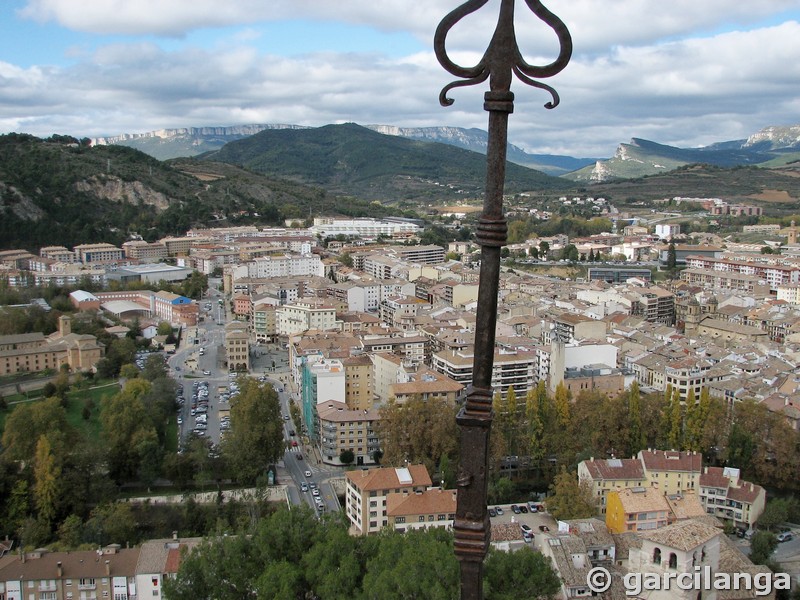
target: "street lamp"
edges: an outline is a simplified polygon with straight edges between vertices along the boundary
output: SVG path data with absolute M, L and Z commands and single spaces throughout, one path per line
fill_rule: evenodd
M 490 524 L 486 506 L 487 498 L 489 458 L 489 440 L 492 418 L 492 376 L 501 248 L 507 241 L 507 223 L 503 214 L 503 196 L 506 161 L 508 116 L 513 110 L 514 95 L 510 90 L 512 74 L 525 84 L 548 91 L 553 99 L 544 106 L 549 109 L 558 105 L 560 99 L 554 89 L 534 79 L 554 76 L 566 66 L 572 54 L 572 39 L 564 23 L 537 0 L 524 0 L 529 9 L 555 32 L 559 42 L 559 55 L 552 63 L 542 66 L 530 65 L 524 60 L 517 44 L 514 28 L 514 0 L 502 0 L 497 26 L 488 47 L 481 60 L 474 67 L 463 67 L 452 61 L 446 53 L 445 42 L 450 29 L 464 17 L 482 8 L 489 0 L 468 0 L 445 16 L 437 28 L 434 39 L 434 49 L 439 63 L 451 74 L 464 80 L 450 83 L 441 90 L 439 100 L 444 107 L 454 103 L 446 94 L 453 88 L 484 83 L 488 78 L 490 90 L 484 95 L 484 109 L 489 112 L 486 189 L 483 210 L 476 232 L 476 241 L 481 247 L 481 258 L 472 383 L 468 390 L 465 404 L 458 413 L 457 422 L 461 431 L 461 461 L 457 482 L 458 490 L 456 516 L 454 527 L 456 555 L 460 562 L 461 600 L 482 600 L 483 563 L 490 540 Z

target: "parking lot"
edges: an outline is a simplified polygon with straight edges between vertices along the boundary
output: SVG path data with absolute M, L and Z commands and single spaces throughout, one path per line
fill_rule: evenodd
M 515 513 L 512 509 L 513 504 L 489 505 L 490 512 L 489 512 L 492 525 L 513 523 L 520 524 L 521 535 L 524 530 L 522 525 L 529 527 L 532 538 L 533 546 L 541 548 L 540 541 L 545 534 L 550 534 L 557 531 L 557 524 L 551 515 L 545 512 L 531 512 L 526 503 L 515 504 L 520 508 L 520 513 Z M 502 509 L 502 514 L 491 515 L 493 511 L 497 513 L 497 508 Z M 529 512 L 521 512 L 524 505 Z

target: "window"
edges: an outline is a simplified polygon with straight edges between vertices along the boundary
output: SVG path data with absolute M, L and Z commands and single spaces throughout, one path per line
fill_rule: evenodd
M 661 563 L 661 552 L 660 548 L 655 548 L 654 552 L 653 553 L 653 561 L 652 559 L 653 564 L 660 565 Z
M 674 553 L 670 553 L 668 567 L 671 569 L 677 569 L 677 555 Z
M 395 522 L 397 524 L 403 524 L 406 522 L 406 518 L 403 516 L 399 516 L 401 517 L 396 517 Z
M 425 520 L 425 519 L 424 515 L 420 515 L 418 518 L 419 523 L 420 522 L 424 522 Z

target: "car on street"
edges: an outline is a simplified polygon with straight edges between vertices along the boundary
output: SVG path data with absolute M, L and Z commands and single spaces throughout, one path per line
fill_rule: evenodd
M 310 470 L 306 470 L 304 474 L 305 476 L 310 478 L 312 476 L 312 472 Z
M 209 370 L 203 370 L 202 372 L 204 376 L 210 376 L 211 374 Z
M 286 421 L 288 421 L 290 417 L 287 415 L 283 415 L 283 419 Z
M 318 489 L 313 489 L 312 491 L 312 495 L 315 496 L 315 497 L 320 495 L 320 493 Z
M 303 455 L 299 453 L 298 452 L 296 456 L 297 460 L 303 460 Z
M 294 430 L 290 430 L 289 432 L 289 436 L 294 437 L 296 434 Z
M 310 489 L 309 488 L 307 484 L 303 482 L 302 484 L 301 482 L 300 488 L 302 492 L 306 492 Z
M 292 444 L 291 442 L 292 447 L 297 447 L 298 445 L 298 444 L 296 440 L 292 440 Z

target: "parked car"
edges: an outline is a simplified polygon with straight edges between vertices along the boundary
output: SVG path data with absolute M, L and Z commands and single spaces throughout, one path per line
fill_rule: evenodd
M 488 511 L 489 516 L 492 517 L 496 517 L 497 515 L 497 513 L 495 509 L 493 508 L 489 508 Z
M 519 505 L 519 509 L 522 513 L 526 514 L 528 513 L 528 509 L 526 505 Z
M 511 509 L 514 514 L 519 514 L 521 513 L 520 509 L 518 505 L 515 504 L 510 506 Z
M 549 532 L 549 530 L 548 526 L 544 525 L 540 525 L 538 529 L 542 532 Z
M 523 522 L 520 526 L 521 530 L 524 532 L 530 533 L 531 531 L 531 527 L 528 525 L 524 523 Z
M 777 541 L 780 542 L 785 542 L 789 541 L 793 539 L 793 536 L 791 532 L 782 532 L 777 535 Z
M 497 515 L 502 515 L 504 514 L 503 510 L 500 506 L 496 506 L 495 509 Z

